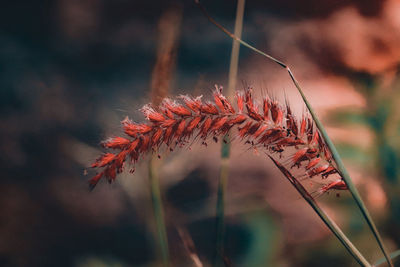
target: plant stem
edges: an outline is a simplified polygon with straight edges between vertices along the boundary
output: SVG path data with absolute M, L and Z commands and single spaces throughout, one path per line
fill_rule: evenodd
M 226 135 L 221 146 L 221 157 L 220 174 L 218 188 L 216 214 L 216 248 L 214 260 L 214 266 L 219 266 L 221 262 L 221 258 L 224 257 L 224 245 L 225 225 L 224 214 L 226 193 L 226 189 L 228 181 L 229 171 L 230 144 L 228 135 Z M 240 45 L 238 41 L 234 40 L 233 39 L 229 72 L 228 87 L 227 95 L 229 100 L 232 100 L 234 90 L 236 85 L 239 57 L 239 51 Z M 242 32 L 243 21 L 245 2 L 245 0 L 238 0 L 236 13 L 234 34 L 240 37 Z
M 154 160 L 153 156 L 150 160 L 149 169 L 149 177 L 151 189 L 151 195 L 153 208 L 155 217 L 158 236 L 160 248 L 164 266 L 169 266 L 169 253 L 167 236 L 166 229 L 163 212 L 162 201 L 159 184 L 159 178 L 154 166 Z
M 233 40 L 232 44 L 232 48 L 230 62 L 229 74 L 228 85 L 228 89 L 227 94 L 228 98 L 232 98 L 233 96 L 236 85 L 238 68 L 239 58 L 239 54 L 240 44 L 237 40 Z M 237 5 L 237 10 L 236 15 L 234 32 L 235 36 L 238 36 L 238 38 L 241 38 L 243 25 L 243 21 L 245 5 L 245 0 L 238 0 Z
M 333 155 L 333 157 L 337 164 L 338 169 L 343 179 L 346 183 L 352 196 L 371 230 L 378 244 L 386 259 L 389 266 L 392 267 L 394 266 L 390 257 L 385 247 L 378 231 L 369 213 L 347 171 L 336 149 L 325 130 L 322 124 L 317 117 L 308 101 L 307 100 L 301 88 L 290 69 L 286 64 L 256 48 L 245 42 L 230 32 L 212 18 L 208 14 L 204 8 L 199 2 L 200 1 L 195 1 L 209 21 L 215 25 L 221 30 L 233 39 L 239 42 L 243 45 L 256 52 L 266 57 L 287 70 L 292 80 L 304 101 L 317 126 L 326 142 Z
M 165 11 L 161 16 L 158 23 L 159 34 L 158 41 L 156 62 L 153 68 L 151 83 L 151 97 L 153 105 L 159 105 L 162 99 L 163 99 L 167 96 L 174 71 L 177 51 L 178 41 L 182 16 L 182 9 L 178 6 L 172 6 Z M 169 262 L 169 253 L 166 229 L 164 218 L 162 201 L 159 184 L 159 177 L 157 171 L 159 166 L 155 166 L 156 157 L 152 156 L 149 163 L 149 177 L 151 188 L 152 203 L 156 222 L 157 233 L 160 250 L 164 266 L 168 266 Z
M 315 122 L 332 154 L 333 158 L 336 163 L 341 176 L 346 183 L 352 196 L 360 210 L 372 232 L 377 242 L 387 261 L 388 265 L 392 267 L 394 266 L 380 235 L 366 207 L 345 166 L 336 148 L 331 140 L 328 135 L 324 127 L 314 112 L 310 104 L 306 98 L 303 92 L 298 83 L 294 77 L 290 69 L 286 67 L 293 81 Z
M 224 216 L 225 198 L 225 194 L 228 180 L 229 168 L 228 163 L 229 165 L 229 158 L 221 158 L 220 174 L 218 186 L 216 213 L 216 248 L 214 258 L 214 266 L 219 266 L 221 262 L 221 258 L 223 257 L 224 253 L 224 245 L 225 223 Z
M 307 202 L 314 210 L 326 225 L 335 235 L 343 245 L 361 266 L 370 267 L 370 264 L 357 249 L 331 218 L 320 208 L 313 198 L 296 178 L 292 176 L 288 170 L 281 165 L 270 156 L 269 156 L 274 163 L 281 171 L 288 180 L 296 189 Z
M 390 257 L 392 260 L 397 257 L 400 256 L 400 250 L 397 250 L 395 251 L 391 253 L 390 252 Z M 387 259 L 383 258 L 375 262 L 373 266 L 376 267 L 386 262 L 386 260 Z

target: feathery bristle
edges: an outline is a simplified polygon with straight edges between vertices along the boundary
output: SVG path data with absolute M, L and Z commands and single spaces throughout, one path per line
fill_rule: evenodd
M 136 163 L 142 156 L 151 151 L 156 152 L 165 144 L 171 151 L 176 147 L 184 146 L 194 136 L 194 141 L 199 137 L 206 146 L 207 137 L 215 140 L 236 129 L 236 137 L 257 150 L 262 149 L 270 156 L 280 155 L 277 161 L 282 166 L 289 164 L 283 168 L 288 172 L 296 165 L 302 172 L 299 177 L 311 178 L 318 176 L 325 178 L 338 172 L 332 161 L 331 153 L 319 133 L 315 128 L 309 115 L 303 114 L 301 121 L 297 121 L 288 104 L 282 105 L 275 100 L 265 97 L 262 102 L 262 109 L 261 113 L 253 97 L 251 88 L 236 94 L 237 111 L 222 93 L 221 87 L 216 87 L 213 93 L 214 102 L 203 102 L 201 96 L 196 98 L 185 95 L 179 96 L 183 104 L 170 99 L 164 99 L 159 107 L 144 106 L 141 110 L 148 121 L 147 123 L 135 123 L 127 118 L 122 121 L 123 130 L 128 137 L 114 137 L 102 142 L 103 148 L 117 150 L 118 153 L 105 153 L 92 164 L 92 168 L 105 168 L 90 180 L 90 186 L 94 187 L 104 176 L 110 183 L 115 179 L 117 174 L 122 172 L 125 163 L 129 158 L 131 163 Z

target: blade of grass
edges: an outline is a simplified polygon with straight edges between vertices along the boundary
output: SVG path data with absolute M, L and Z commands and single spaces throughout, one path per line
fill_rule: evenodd
M 177 227 L 177 231 L 182 241 L 185 248 L 193 262 L 196 267 L 203 267 L 203 265 L 200 259 L 196 250 L 196 248 L 192 238 L 189 232 L 185 228 L 181 227 Z
M 382 258 L 378 260 L 374 263 L 374 265 L 372 266 L 376 267 L 386 262 L 386 258 Z M 390 253 L 390 257 L 392 260 L 397 257 L 400 256 L 400 250 L 397 250 L 397 251 Z
M 224 256 L 224 246 L 225 224 L 224 215 L 226 193 L 226 189 L 228 181 L 229 171 L 230 144 L 229 140 L 229 136 L 225 136 L 221 146 L 221 153 L 220 174 L 218 186 L 216 213 L 216 249 L 214 259 L 214 266 L 219 266 L 222 262 L 221 258 Z M 233 39 L 232 47 L 230 64 L 227 96 L 229 100 L 232 100 L 234 90 L 236 85 L 239 57 L 239 53 L 240 43 Z M 236 13 L 234 34 L 240 37 L 242 32 L 243 21 L 245 2 L 245 0 L 238 0 Z
M 149 177 L 151 189 L 151 195 L 154 213 L 157 228 L 157 232 L 164 266 L 169 266 L 169 255 L 168 242 L 165 223 L 164 220 L 163 208 L 160 190 L 159 183 L 159 178 L 154 166 L 154 157 L 152 157 L 150 161 L 149 168 Z
M 221 259 L 224 254 L 224 245 L 225 223 L 224 217 L 225 215 L 225 199 L 227 183 L 229 172 L 229 168 L 228 164 L 229 162 L 229 158 L 224 158 L 222 157 L 221 161 L 219 182 L 218 187 L 216 213 L 216 244 L 214 258 L 214 266 L 221 266 Z M 229 152 L 229 147 L 227 149 Z
M 232 49 L 231 53 L 229 73 L 228 86 L 227 94 L 228 98 L 232 98 L 233 96 L 236 85 L 239 59 L 239 54 L 240 44 L 237 40 L 233 40 L 232 45 Z M 243 26 L 243 21 L 245 5 L 245 0 L 238 0 L 237 3 L 237 8 L 235 22 L 234 34 L 239 38 L 241 38 Z
M 343 245 L 359 264 L 362 266 L 370 267 L 371 265 L 369 263 L 357 249 L 347 237 L 336 224 L 318 205 L 313 198 L 296 178 L 292 176 L 290 172 L 276 161 L 270 156 L 269 157 L 273 162 L 281 171 L 287 179 L 295 188 L 306 201 L 314 210 L 322 220 L 325 224 L 335 235 Z
M 328 135 L 324 127 L 321 122 L 316 115 L 295 78 L 294 77 L 290 69 L 286 67 L 293 81 L 315 122 L 332 154 L 342 178 L 346 183 L 352 196 L 360 210 L 372 232 L 380 248 L 384 255 L 389 266 L 394 267 L 394 266 L 381 237 L 372 218 L 369 213 L 364 203 L 347 170 L 344 165 L 340 156 L 336 148 L 331 140 Z
M 158 105 L 162 99 L 166 97 L 168 93 L 174 70 L 176 57 L 178 39 L 182 14 L 181 7 L 175 6 L 166 10 L 162 15 L 159 20 L 158 26 L 159 30 L 159 37 L 157 49 L 157 59 L 153 70 L 151 82 L 151 97 L 153 105 Z M 169 252 L 167 234 L 163 211 L 163 206 L 159 184 L 159 176 L 157 172 L 158 166 L 154 166 L 157 159 L 154 155 L 150 158 L 149 167 L 149 178 L 152 202 L 156 225 L 159 248 L 164 266 L 169 266 Z
M 369 213 L 347 171 L 337 151 L 329 137 L 326 132 L 322 124 L 317 117 L 311 106 L 307 100 L 301 88 L 290 69 L 287 65 L 275 58 L 267 54 L 245 42 L 230 32 L 212 18 L 208 14 L 204 7 L 200 4 L 198 0 L 195 0 L 201 10 L 208 20 L 233 39 L 239 42 L 243 45 L 256 52 L 266 57 L 287 70 L 292 80 L 300 94 L 321 133 L 333 155 L 333 157 L 337 164 L 338 169 L 343 178 L 347 185 L 352 196 L 355 201 L 373 234 L 390 267 L 393 267 L 393 264 L 384 245 L 379 233 Z

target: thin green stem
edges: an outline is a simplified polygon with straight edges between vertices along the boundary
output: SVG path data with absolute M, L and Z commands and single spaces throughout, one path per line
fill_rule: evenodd
M 396 250 L 398 251 L 395 251 L 391 253 L 390 252 L 390 256 L 392 260 L 399 256 L 400 256 L 400 250 Z M 375 262 L 373 266 L 376 267 L 386 262 L 386 259 L 384 258 L 383 258 L 379 259 L 379 260 Z
M 362 266 L 368 267 L 372 266 L 370 264 L 353 244 L 342 231 L 336 223 L 323 211 L 313 199 L 305 198 L 307 202 L 314 210 L 325 224 L 338 239 L 358 263 Z M 295 185 L 296 189 L 298 188 Z
M 229 163 L 230 149 L 229 136 L 225 136 L 221 146 L 221 157 L 220 174 L 218 188 L 216 219 L 217 217 L 216 225 L 217 223 L 216 232 L 216 248 L 214 260 L 214 266 L 219 266 L 221 262 L 221 259 L 224 255 L 224 247 L 225 225 L 224 214 L 226 194 L 226 189 L 228 181 L 229 171 Z M 239 57 L 239 51 L 240 45 L 238 41 L 234 40 L 233 39 L 229 72 L 228 87 L 227 95 L 230 100 L 233 98 L 233 93 L 236 85 Z M 241 36 L 243 25 L 243 18 L 244 14 L 245 0 L 238 0 L 237 7 L 234 32 L 236 36 Z
M 289 74 L 300 94 L 316 124 L 321 133 L 321 134 L 330 150 L 332 152 L 333 158 L 336 163 L 341 176 L 346 183 L 352 196 L 360 210 L 372 232 L 390 267 L 394 266 L 380 235 L 365 205 L 346 168 L 336 148 L 331 140 L 328 135 L 324 127 L 321 122 L 316 115 L 314 111 L 304 94 L 298 83 L 292 73 L 291 70 L 287 67 Z
M 237 40 L 233 40 L 231 53 L 228 84 L 228 89 L 227 94 L 228 98 L 232 98 L 233 96 L 236 85 L 238 68 L 239 60 L 239 56 L 240 44 Z M 234 34 L 239 38 L 241 38 L 243 26 L 243 21 L 245 5 L 245 0 L 238 0 L 237 2 L 237 6 L 235 23 Z
M 370 215 L 347 171 L 336 149 L 325 130 L 322 124 L 317 117 L 311 106 L 307 100 L 300 86 L 289 67 L 284 63 L 245 42 L 230 32 L 211 17 L 208 14 L 204 7 L 196 0 L 196 2 L 203 13 L 208 19 L 208 20 L 233 39 L 239 42 L 243 45 L 256 52 L 271 60 L 287 70 L 292 80 L 304 101 L 317 126 L 326 142 L 333 155 L 333 157 L 337 164 L 338 169 L 343 178 L 347 185 L 352 196 L 360 210 L 372 232 L 390 267 L 393 267 L 393 264 L 387 251 L 385 247 L 378 231 Z
M 214 266 L 220 266 L 221 260 L 224 254 L 224 244 L 225 226 L 225 222 L 224 218 L 225 214 L 224 207 L 225 207 L 226 189 L 228 180 L 229 170 L 229 158 L 222 158 L 220 169 L 220 175 L 219 180 L 217 197 L 216 228 L 216 249 L 214 257 Z
M 325 224 L 335 235 L 343 245 L 354 258 L 361 266 L 370 267 L 370 264 L 363 256 L 347 237 L 336 224 L 318 205 L 313 198 L 296 178 L 285 168 L 276 161 L 270 156 L 269 157 L 274 163 L 281 171 L 288 180 L 314 210 L 322 220 Z
M 159 19 L 158 26 L 159 31 L 156 62 L 153 68 L 151 83 L 151 93 L 152 105 L 157 106 L 167 95 L 170 87 L 170 83 L 175 69 L 176 53 L 178 44 L 180 28 L 182 16 L 182 8 L 174 5 L 165 10 Z M 159 252 L 162 258 L 164 266 L 169 266 L 169 254 L 167 234 L 166 229 L 163 212 L 163 205 L 159 184 L 159 176 L 157 172 L 158 166 L 156 166 L 157 159 L 154 155 L 150 160 L 149 165 L 149 179 L 150 181 L 152 202 L 156 224 Z
M 169 265 L 169 255 L 168 242 L 165 223 L 164 220 L 162 200 L 160 191 L 159 182 L 159 178 L 154 166 L 153 167 L 154 162 L 152 157 L 149 166 L 149 176 L 151 191 L 151 195 L 153 208 L 156 222 L 156 226 L 158 235 L 160 249 L 164 267 Z

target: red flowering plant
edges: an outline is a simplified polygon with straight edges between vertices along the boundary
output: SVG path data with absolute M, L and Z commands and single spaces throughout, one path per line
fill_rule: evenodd
M 192 142 L 200 142 L 206 145 L 209 139 L 217 141 L 222 138 L 226 142 L 225 136 L 229 135 L 231 140 L 239 140 L 251 148 L 262 152 L 266 154 L 318 215 L 326 225 L 361 266 L 372 266 L 327 214 L 322 210 L 316 202 L 315 197 L 332 190 L 349 190 L 379 245 L 389 265 L 393 265 L 376 228 L 336 149 L 316 115 L 289 67 L 284 63 L 250 45 L 228 31 L 209 16 L 205 10 L 198 2 L 200 8 L 208 19 L 226 34 L 244 46 L 268 58 L 286 70 L 303 99 L 308 111 L 302 115 L 300 119 L 296 118 L 287 102 L 283 104 L 266 96 L 258 102 L 254 99 L 251 88 L 236 93 L 236 105 L 230 102 L 222 93 L 222 87 L 216 87 L 213 93 L 213 101 L 203 101 L 202 97 L 180 96 L 174 100 L 166 98 L 157 106 L 145 105 L 141 110 L 147 119 L 147 123 L 136 123 L 127 118 L 121 122 L 126 137 L 113 137 L 106 140 L 102 143 L 103 147 L 109 151 L 100 156 L 90 167 L 100 170 L 89 182 L 92 190 L 103 178 L 112 183 L 125 167 L 130 166 L 133 174 L 135 164 L 143 158 L 147 153 L 158 153 L 163 149 L 173 150 L 178 147 L 190 146 Z M 319 189 L 311 193 L 303 186 L 302 182 L 309 179 L 318 180 Z M 168 249 L 165 243 L 164 248 Z
M 135 123 L 127 118 L 121 122 L 126 137 L 112 137 L 102 143 L 103 147 L 113 151 L 102 154 L 90 167 L 103 169 L 89 181 L 92 188 L 103 178 L 111 182 L 115 180 L 118 173 L 122 171 L 127 162 L 134 164 L 148 152 L 157 153 L 163 146 L 171 150 L 190 144 L 194 139 L 205 144 L 210 139 L 217 140 L 229 133 L 233 133 L 233 139 L 239 139 L 251 148 L 264 151 L 268 156 L 272 157 L 282 166 L 288 170 L 297 169 L 302 169 L 302 171 L 296 171 L 299 180 L 310 179 L 316 177 L 326 180 L 330 175 L 336 175 L 336 180 L 320 187 L 319 192 L 323 193 L 332 189 L 346 190 L 347 186 L 341 179 L 332 159 L 332 155 L 307 112 L 299 121 L 294 116 L 288 104 L 284 105 L 267 97 L 263 99 L 260 107 L 253 98 L 251 87 L 245 91 L 236 93 L 236 109 L 222 93 L 222 87 L 217 87 L 213 93 L 214 101 L 202 101 L 202 97 L 179 96 L 183 103 L 166 98 L 157 108 L 146 104 L 141 110 L 148 121 L 147 123 Z M 135 171 L 133 166 L 131 172 Z

